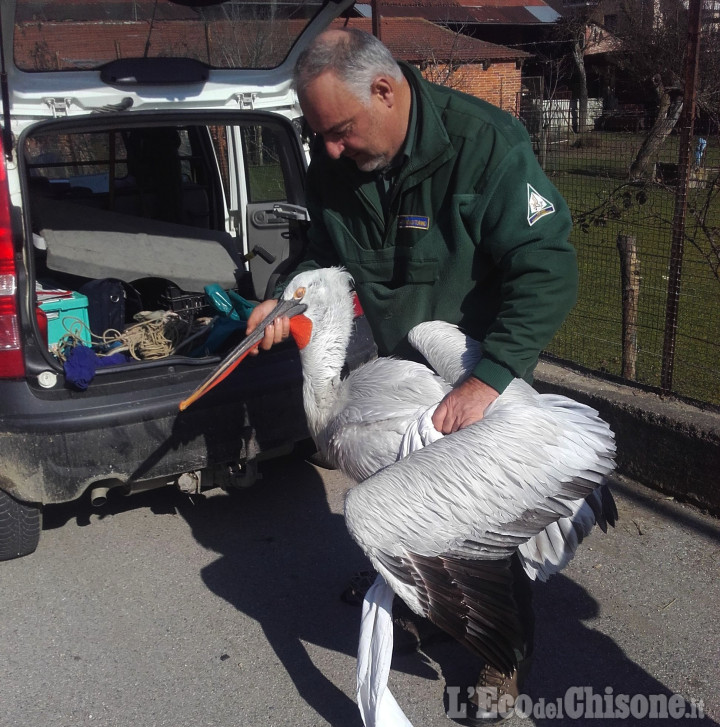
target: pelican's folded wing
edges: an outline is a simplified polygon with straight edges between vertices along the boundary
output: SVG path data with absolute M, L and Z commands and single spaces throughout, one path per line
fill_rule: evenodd
M 463 380 L 470 374 L 482 357 L 482 347 L 480 342 L 467 336 L 455 325 L 442 321 L 428 321 L 417 325 L 411 329 L 408 335 L 408 340 L 415 349 L 420 352 L 434 370 L 448 383 L 455 386 Z
M 519 557 L 530 578 L 544 580 L 564 568 L 573 556 L 578 546 L 598 521 L 604 531 L 606 521 L 614 525 L 617 513 L 609 487 L 605 486 L 600 490 L 595 492 L 587 502 L 582 498 L 568 504 L 570 509 L 568 515 L 549 524 L 546 528 L 519 548 Z M 446 381 L 455 386 L 469 376 L 482 357 L 482 344 L 465 334 L 455 325 L 441 321 L 429 321 L 417 325 L 408 333 L 408 340 L 419 351 L 438 374 Z M 511 383 L 501 399 L 525 397 L 529 402 L 533 398 L 540 407 L 572 407 L 575 403 L 565 397 L 538 394 L 524 381 L 517 379 Z M 596 412 L 585 407 L 583 411 L 588 414 L 588 420 L 595 418 Z
M 503 620 L 512 597 L 505 576 L 508 559 L 519 548 L 554 523 L 573 514 L 572 501 L 585 499 L 595 491 L 613 468 L 614 442 L 608 426 L 589 408 L 561 397 L 548 399 L 544 407 L 522 390 L 519 396 L 501 397 L 481 422 L 439 440 L 385 468 L 351 490 L 346 500 L 345 513 L 348 529 L 381 574 L 412 610 L 429 618 L 447 631 L 474 635 L 474 650 L 485 656 L 497 641 L 498 633 L 505 634 L 504 644 L 494 663 L 505 671 L 515 641 L 514 610 Z

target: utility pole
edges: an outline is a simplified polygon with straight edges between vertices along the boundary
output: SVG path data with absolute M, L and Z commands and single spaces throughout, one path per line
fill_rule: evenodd
M 381 40 L 381 27 L 380 4 L 380 0 L 371 0 L 372 26 L 372 34 L 379 40 Z
M 677 334 L 681 275 L 685 236 L 685 228 L 687 208 L 687 191 L 689 183 L 691 157 L 690 152 L 694 127 L 694 119 L 696 106 L 701 24 L 703 0 L 689 0 L 688 35 L 684 73 L 683 118 L 680 137 L 680 148 L 678 168 L 678 183 L 676 188 L 667 297 L 661 376 L 661 389 L 666 393 L 671 392 L 675 357 L 675 347 Z

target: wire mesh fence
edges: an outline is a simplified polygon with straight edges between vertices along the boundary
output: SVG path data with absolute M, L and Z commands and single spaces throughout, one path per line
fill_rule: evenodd
M 557 105 L 548 114 L 549 101 L 525 103 L 521 107 L 532 109 L 534 122 L 538 117 L 538 103 L 545 105 L 539 116 L 554 120 L 532 135 L 539 160 L 570 206 L 574 222 L 572 239 L 577 249 L 580 273 L 579 302 L 547 350 L 550 355 L 596 371 L 617 376 L 709 404 L 720 405 L 720 145 L 720 136 L 699 125 L 694 136 L 683 135 L 680 123 L 644 161 L 643 174 L 631 176 L 630 171 L 650 133 L 653 119 L 646 116 L 642 107 L 618 108 L 607 114 L 599 104 L 587 119 L 587 130 L 577 134 L 577 115 L 569 104 Z M 690 148 L 681 160 L 682 141 Z

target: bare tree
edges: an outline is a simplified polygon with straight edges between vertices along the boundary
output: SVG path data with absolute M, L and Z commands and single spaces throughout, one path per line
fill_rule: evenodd
M 428 49 L 429 54 L 427 59 L 420 62 L 420 68 L 425 78 L 429 81 L 435 84 L 461 90 L 463 84 L 458 72 L 460 67 L 458 63 L 448 60 L 438 58 L 434 49 Z
M 598 6 L 585 5 L 578 9 L 572 14 L 564 17 L 556 24 L 552 38 L 563 50 L 563 56 L 566 60 L 563 69 L 567 74 L 567 78 L 576 89 L 573 95 L 573 101 L 576 114 L 573 118 L 573 131 L 580 134 L 588 129 L 588 85 L 585 58 L 588 47 L 588 33 L 590 25 L 598 11 Z
M 669 83 L 664 82 L 660 74 L 655 74 L 652 79 L 658 98 L 658 108 L 655 120 L 630 167 L 629 174 L 630 179 L 638 179 L 647 175 L 648 168 L 650 161 L 676 126 L 683 109 L 683 90 L 677 80 L 671 79 Z
M 574 36 L 572 46 L 572 55 L 575 65 L 576 71 L 579 81 L 579 102 L 578 125 L 577 131 L 582 133 L 587 129 L 588 107 L 588 98 L 587 77 L 584 60 L 586 43 L 586 25 L 583 23 L 582 27 L 575 28 Z
M 629 179 L 637 179 L 648 176 L 650 161 L 674 129 L 681 116 L 684 104 L 682 78 L 688 39 L 688 11 L 682 3 L 665 3 L 659 11 L 653 3 L 654 15 L 648 15 L 645 4 L 640 0 L 623 0 L 618 34 L 623 42 L 623 51 L 619 58 L 620 67 L 628 80 L 641 92 L 643 88 L 652 89 L 657 111 L 654 122 L 630 167 Z M 697 104 L 703 113 L 718 121 L 720 107 L 720 52 L 717 47 L 719 38 L 716 26 L 706 23 L 702 32 Z

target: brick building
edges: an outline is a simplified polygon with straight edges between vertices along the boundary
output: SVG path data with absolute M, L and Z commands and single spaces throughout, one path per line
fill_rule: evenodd
M 425 77 L 434 82 L 449 86 L 481 98 L 511 113 L 517 113 L 518 96 L 521 90 L 521 71 L 523 62 L 533 56 L 528 53 L 476 39 L 442 27 L 422 18 L 412 17 L 381 17 L 380 37 L 396 59 L 406 61 L 421 69 Z M 335 27 L 352 27 L 371 32 L 371 19 L 355 17 L 335 20 Z

